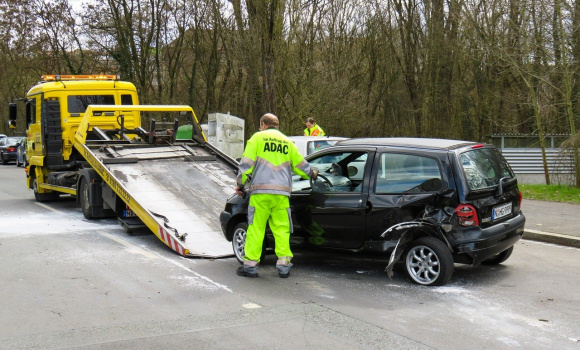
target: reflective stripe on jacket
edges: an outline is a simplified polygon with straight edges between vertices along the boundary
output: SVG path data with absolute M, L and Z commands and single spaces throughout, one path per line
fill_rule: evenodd
M 244 185 L 248 178 L 248 174 L 252 177 L 249 191 L 252 193 L 260 193 L 279 194 L 289 196 L 292 188 L 292 173 L 296 174 L 305 179 L 309 178 L 311 171 L 309 163 L 305 161 L 303 157 L 299 152 L 295 144 L 285 136 L 277 128 L 269 128 L 269 129 L 257 132 L 248 141 L 239 165 L 237 180 L 238 185 Z
M 315 124 L 312 128 L 308 129 L 309 128 L 304 129 L 304 136 L 325 136 L 325 134 L 322 128 L 317 124 Z

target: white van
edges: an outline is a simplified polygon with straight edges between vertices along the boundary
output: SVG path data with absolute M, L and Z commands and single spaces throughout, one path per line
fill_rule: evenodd
M 289 136 L 288 138 L 292 140 L 296 145 L 300 153 L 305 157 L 321 149 L 331 146 L 335 144 L 339 141 L 349 139 L 344 137 L 320 136 Z

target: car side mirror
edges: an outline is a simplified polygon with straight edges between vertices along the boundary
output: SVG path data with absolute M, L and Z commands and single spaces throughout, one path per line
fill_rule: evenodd
M 9 103 L 9 116 L 8 120 L 9 128 L 13 129 L 16 128 L 17 111 L 17 107 L 16 103 Z

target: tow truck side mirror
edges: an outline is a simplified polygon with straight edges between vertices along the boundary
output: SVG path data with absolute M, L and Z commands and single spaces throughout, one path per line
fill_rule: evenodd
M 9 121 L 8 119 L 9 128 L 13 129 L 16 128 L 17 110 L 17 108 L 16 103 L 9 103 Z

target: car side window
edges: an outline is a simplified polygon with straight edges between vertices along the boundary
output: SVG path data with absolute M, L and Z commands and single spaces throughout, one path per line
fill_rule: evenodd
M 379 165 L 376 169 L 375 180 L 375 193 L 380 194 L 396 194 L 407 193 L 430 192 L 441 190 L 442 184 L 440 168 L 436 159 L 417 155 L 389 153 L 381 153 L 379 161 Z
M 312 167 L 316 167 L 319 171 L 319 175 L 318 180 L 312 181 L 313 187 L 305 186 L 304 182 L 297 178 L 294 179 L 293 188 L 293 192 L 308 192 L 312 191 L 319 192 L 362 192 L 362 184 L 364 177 L 365 168 L 368 156 L 366 152 L 338 152 L 334 153 L 328 153 L 312 159 L 309 162 Z

